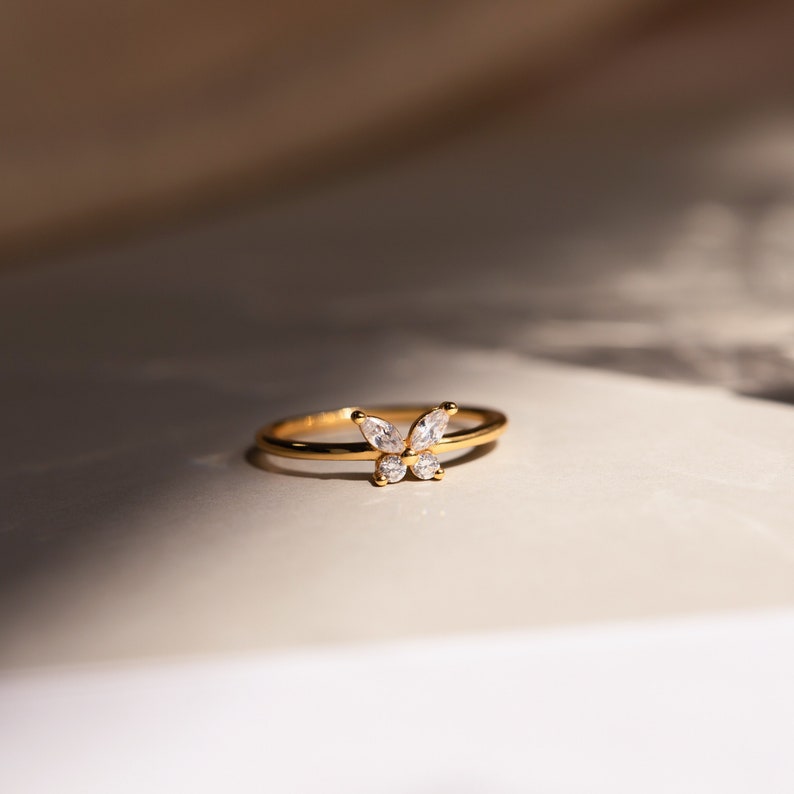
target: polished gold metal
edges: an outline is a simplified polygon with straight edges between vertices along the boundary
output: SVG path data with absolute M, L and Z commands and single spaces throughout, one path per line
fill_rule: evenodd
M 428 452 L 436 455 L 490 443 L 506 430 L 507 420 L 503 413 L 489 408 L 459 407 L 453 402 L 444 402 L 436 407 L 416 406 L 382 407 L 366 412 L 358 408 L 347 407 L 332 411 L 321 412 L 287 418 L 262 427 L 256 434 L 257 447 L 267 453 L 287 458 L 342 461 L 349 460 L 377 460 L 373 481 L 380 486 L 388 484 L 389 480 L 378 468 L 385 457 L 394 457 L 408 467 L 414 466 L 422 454 Z M 326 442 L 299 440 L 301 435 L 333 430 L 352 422 L 364 433 L 362 426 L 368 419 L 384 420 L 390 424 L 414 420 L 402 451 L 385 451 L 367 442 Z M 414 430 L 421 420 L 438 410 L 442 410 L 450 417 L 455 416 L 457 422 L 474 425 L 447 433 L 437 442 L 426 449 L 416 450 L 409 443 Z M 442 480 L 446 472 L 440 467 L 431 477 L 436 480 Z
M 411 466 L 418 462 L 419 457 L 418 453 L 411 448 L 407 447 L 400 456 L 402 461 L 408 466 Z

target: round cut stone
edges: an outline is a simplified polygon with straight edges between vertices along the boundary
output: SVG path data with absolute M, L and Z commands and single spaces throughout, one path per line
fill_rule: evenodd
M 395 483 L 403 479 L 406 473 L 406 465 L 398 455 L 385 455 L 380 460 L 377 467 L 378 473 L 384 476 L 391 483 Z
M 372 416 L 367 416 L 363 423 L 359 427 L 363 436 L 372 447 L 383 452 L 390 452 L 399 453 L 403 451 L 405 445 L 401 435 L 395 426 L 391 423 L 383 419 Z
M 420 455 L 418 460 L 411 468 L 414 475 L 423 480 L 427 480 L 432 479 L 440 467 L 440 463 L 437 457 L 433 454 L 429 452 L 424 452 Z
M 449 416 L 442 408 L 438 408 L 422 416 L 413 429 L 411 435 L 409 443 L 410 447 L 417 451 L 428 450 L 440 441 L 443 436 L 449 422 Z

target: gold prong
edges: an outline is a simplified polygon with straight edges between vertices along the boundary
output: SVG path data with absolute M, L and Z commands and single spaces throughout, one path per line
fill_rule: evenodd
M 388 484 L 388 479 L 382 474 L 377 472 L 373 474 L 373 480 L 375 484 L 380 487 L 384 486 Z
M 363 411 L 357 409 L 351 412 L 350 418 L 356 425 L 360 425 L 366 420 L 367 416 Z
M 450 416 L 455 415 L 458 411 L 458 407 L 456 403 L 450 401 L 442 403 L 440 407 Z
M 407 466 L 411 466 L 417 463 L 419 456 L 412 448 L 408 447 L 404 451 L 400 456 L 403 462 Z
M 444 468 L 440 467 L 436 472 L 433 477 L 433 479 L 441 481 L 444 477 L 446 472 Z

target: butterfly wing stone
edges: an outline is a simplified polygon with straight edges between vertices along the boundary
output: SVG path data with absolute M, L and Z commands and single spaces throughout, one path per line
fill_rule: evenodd
M 393 483 L 398 482 L 404 478 L 407 470 L 406 465 L 398 455 L 388 454 L 381 457 L 377 465 L 376 470 L 379 475 L 386 478 L 388 482 Z
M 369 444 L 377 450 L 388 453 L 401 453 L 405 448 L 404 440 L 395 426 L 386 420 L 373 416 L 368 416 L 359 426 L 360 431 Z
M 409 446 L 418 452 L 428 450 L 439 442 L 443 436 L 449 422 L 449 415 L 441 408 L 437 408 L 421 417 L 413 426 L 409 441 Z
M 404 478 L 409 464 L 412 472 L 419 480 L 442 479 L 444 472 L 437 457 L 430 450 L 441 441 L 448 425 L 450 413 L 457 411 L 457 407 L 452 403 L 446 403 L 440 407 L 432 410 L 421 416 L 412 426 L 408 446 L 394 424 L 379 417 L 366 415 L 363 411 L 356 410 L 351 413 L 351 417 L 370 446 L 384 454 L 378 458 L 374 478 L 377 485 L 398 482 Z
M 440 461 L 433 453 L 425 451 L 420 454 L 416 463 L 411 468 L 414 475 L 418 478 L 424 480 L 432 479 L 440 469 Z

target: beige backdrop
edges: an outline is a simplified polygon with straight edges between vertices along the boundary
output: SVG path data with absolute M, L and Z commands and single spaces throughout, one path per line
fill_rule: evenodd
M 95 235 L 109 225 L 168 219 L 190 208 L 219 205 L 231 197 L 262 193 L 319 169 L 344 168 L 350 157 L 409 140 L 526 84 L 560 66 L 582 58 L 624 35 L 660 5 L 660 0 L 558 0 L 552 3 L 482 0 L 428 3 L 424 0 L 348 0 L 293 2 L 135 0 L 121 4 L 92 0 L 59 3 L 48 0 L 6 0 L 0 8 L 0 258 L 59 244 L 68 235 Z

